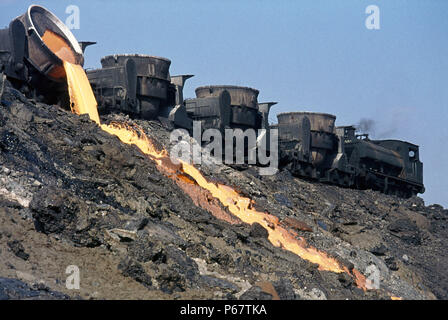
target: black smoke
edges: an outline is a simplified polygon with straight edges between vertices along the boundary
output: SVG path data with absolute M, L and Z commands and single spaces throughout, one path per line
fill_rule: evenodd
M 374 120 L 372 119 L 362 118 L 357 125 L 355 125 L 356 128 L 358 133 L 362 134 L 366 134 L 373 135 L 375 132 L 375 127 L 376 125 Z
M 397 131 L 396 122 L 392 120 L 392 126 L 389 125 L 386 129 L 384 126 L 380 126 L 383 128 L 379 129 L 378 128 L 377 121 L 372 119 L 366 118 L 362 118 L 355 126 L 358 134 L 367 134 L 371 137 L 375 137 L 377 139 L 386 139 L 391 137 Z

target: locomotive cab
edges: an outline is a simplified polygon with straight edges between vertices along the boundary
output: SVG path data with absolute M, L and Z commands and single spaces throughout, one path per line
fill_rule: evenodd
M 422 193 L 424 192 L 423 181 L 423 165 L 419 157 L 419 146 L 405 141 L 397 140 L 380 140 L 378 141 L 371 141 L 376 144 L 393 151 L 400 155 L 403 161 L 403 169 L 400 175 L 400 178 L 405 179 L 412 182 L 418 186 L 418 192 Z

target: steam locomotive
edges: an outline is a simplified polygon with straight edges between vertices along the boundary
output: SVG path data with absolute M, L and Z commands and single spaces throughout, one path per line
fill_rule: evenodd
M 367 135 L 357 135 L 355 126 L 335 127 L 336 116 L 330 114 L 307 112 L 278 113 L 278 124 L 269 125 L 268 115 L 275 102 L 258 103 L 258 89 L 236 86 L 204 86 L 196 89 L 196 98 L 184 100 L 183 91 L 185 83 L 192 75 L 170 76 L 169 69 L 171 61 L 165 58 L 146 55 L 128 54 L 107 56 L 101 59 L 102 68 L 86 72 L 98 103 L 98 111 L 102 114 L 113 112 L 123 112 L 133 117 L 150 120 L 157 119 L 170 128 L 181 128 L 192 131 L 193 121 L 200 121 L 203 130 L 213 128 L 223 132 L 226 128 L 251 129 L 266 129 L 268 133 L 273 129 L 278 129 L 279 169 L 288 170 L 295 176 L 350 188 L 371 189 L 402 197 L 408 197 L 424 192 L 422 163 L 419 159 L 419 146 L 399 140 L 370 140 Z M 60 75 L 62 61 L 46 47 L 41 38 L 43 31 L 50 29 L 65 39 L 74 53 L 78 64 L 83 64 L 84 49 L 90 42 L 78 43 L 66 26 L 50 12 L 42 7 L 32 5 L 25 14 L 13 20 L 7 29 L 0 30 L 0 73 L 6 76 L 11 83 L 29 97 L 49 103 L 56 103 L 67 107 L 67 87 Z

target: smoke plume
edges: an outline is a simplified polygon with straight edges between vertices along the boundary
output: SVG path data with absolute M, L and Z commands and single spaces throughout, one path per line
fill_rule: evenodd
M 369 134 L 371 135 L 375 133 L 375 121 L 372 119 L 362 118 L 356 126 L 355 126 L 358 132 L 358 133 L 365 134 Z

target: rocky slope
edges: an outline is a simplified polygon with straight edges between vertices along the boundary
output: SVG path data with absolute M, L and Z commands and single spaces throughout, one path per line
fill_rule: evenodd
M 367 275 L 370 265 L 375 265 L 379 275 L 379 289 L 361 290 L 349 274 L 318 270 L 318 266 L 270 243 L 264 228 L 257 224 L 229 223 L 217 218 L 199 206 L 172 180 L 163 175 L 149 159 L 134 146 L 123 144 L 118 138 L 103 131 L 85 116 L 77 116 L 55 106 L 49 106 L 26 99 L 18 92 L 6 86 L 1 98 L 0 118 L 0 298 L 155 299 L 388 299 L 392 296 L 408 299 L 448 299 L 448 247 L 447 210 L 437 205 L 426 207 L 420 197 L 404 200 L 370 191 L 351 190 L 299 180 L 284 172 L 274 176 L 259 176 L 254 167 L 234 168 L 227 166 L 200 169 L 209 178 L 234 187 L 255 201 L 257 207 L 279 218 L 309 244 L 335 258 L 350 270 L 354 268 Z M 150 137 L 163 146 L 168 147 L 169 132 L 156 122 L 137 121 Z M 77 265 L 81 273 L 80 290 L 70 290 L 65 287 L 68 265 Z M 123 116 L 114 115 L 102 120 L 130 121 Z

